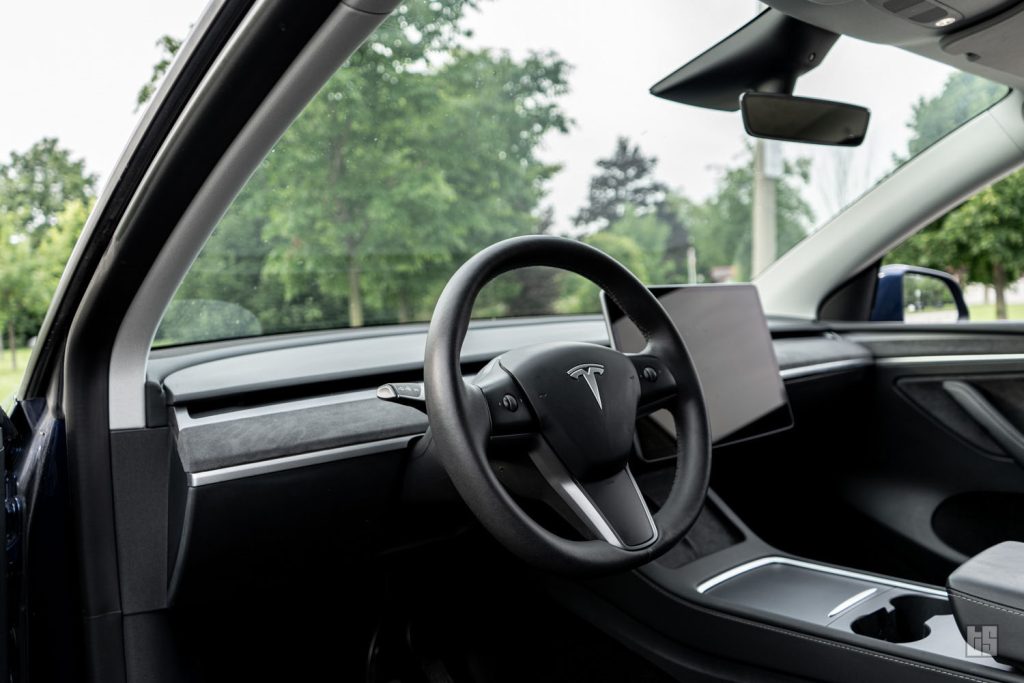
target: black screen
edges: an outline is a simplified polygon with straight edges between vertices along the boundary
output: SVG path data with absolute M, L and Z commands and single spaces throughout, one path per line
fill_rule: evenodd
M 676 325 L 692 357 L 706 401 L 713 440 L 717 444 L 749 438 L 789 427 L 792 423 L 786 391 L 781 378 L 772 342 L 756 288 L 745 284 L 667 286 L 651 288 Z M 622 351 L 635 352 L 642 350 L 645 343 L 640 331 L 607 297 L 602 297 L 613 347 Z

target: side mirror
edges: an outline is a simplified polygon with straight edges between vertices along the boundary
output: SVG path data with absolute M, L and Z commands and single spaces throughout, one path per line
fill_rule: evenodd
M 740 96 L 740 108 L 745 129 L 748 134 L 755 137 L 814 144 L 845 146 L 859 146 L 865 138 L 870 117 L 869 110 L 861 106 L 832 101 L 772 93 L 746 92 Z
M 916 323 L 946 323 L 969 320 L 969 314 L 960 285 L 950 274 L 941 271 L 908 265 L 887 265 L 880 269 L 873 308 L 870 320 L 875 321 L 896 321 Z
M 157 347 L 178 344 L 182 338 L 191 341 L 214 341 L 262 335 L 262 326 L 255 314 L 238 304 L 217 300 L 195 299 L 176 299 L 171 302 L 166 311 L 155 336 L 154 343 Z

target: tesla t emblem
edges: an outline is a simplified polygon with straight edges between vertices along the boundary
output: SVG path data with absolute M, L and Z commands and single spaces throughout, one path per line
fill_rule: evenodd
M 575 366 L 566 372 L 569 376 L 577 380 L 581 378 L 585 380 L 593 395 L 599 407 L 603 410 L 602 402 L 596 376 L 604 374 L 604 366 L 599 364 L 588 363 Z

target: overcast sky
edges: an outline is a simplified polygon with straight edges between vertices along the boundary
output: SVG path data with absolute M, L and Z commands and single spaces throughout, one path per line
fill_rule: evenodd
M 25 2 L 4 2 L 0 17 L 0 154 L 5 158 L 11 150 L 23 151 L 42 137 L 52 136 L 85 160 L 89 169 L 104 179 L 112 169 L 130 135 L 139 114 L 134 113 L 136 94 L 149 77 L 159 54 L 155 43 L 163 33 L 183 37 L 206 5 L 205 0 L 32 0 Z
M 618 135 L 627 135 L 659 159 L 658 175 L 669 185 L 699 200 L 713 191 L 719 167 L 735 163 L 742 154 L 745 138 L 740 115 L 689 107 L 650 96 L 649 87 L 756 16 L 760 4 L 749 0 L 640 0 L 630 3 L 607 0 L 496 0 L 470 17 L 477 45 L 507 48 L 520 55 L 529 50 L 554 49 L 574 67 L 565 109 L 577 123 L 569 135 L 549 137 L 545 154 L 566 167 L 552 183 L 551 199 L 562 228 L 584 200 L 596 160 L 609 155 Z M 820 222 L 840 208 L 833 205 L 854 199 L 890 167 L 893 153 L 904 153 L 908 136 L 905 123 L 918 96 L 938 94 L 950 68 L 897 49 L 843 38 L 835 45 L 823 65 L 803 78 L 797 86 L 797 94 L 850 101 L 871 108 L 872 120 L 866 142 L 857 150 L 782 144 L 785 156 L 812 156 L 817 183 L 805 193 Z M 849 180 L 844 184 L 833 180 L 838 158 L 844 158 Z
M 475 45 L 510 49 L 514 54 L 553 49 L 574 66 L 564 108 L 576 123 L 569 135 L 550 136 L 543 155 L 566 166 L 552 184 L 550 199 L 562 228 L 584 200 L 595 161 L 611 152 L 617 135 L 627 135 L 660 159 L 658 173 L 666 183 L 698 199 L 713 191 L 717 168 L 736 161 L 745 140 L 739 115 L 698 110 L 655 98 L 646 93 L 649 86 L 753 17 L 756 3 L 749 0 L 642 0 L 630 3 L 607 0 L 492 0 L 470 15 Z M 134 111 L 135 96 L 159 54 L 155 42 L 165 33 L 183 37 L 204 6 L 202 0 L 101 0 L 96 2 L 37 0 L 5 4 L 0 25 L 0 154 L 25 149 L 43 136 L 53 136 L 86 160 L 88 168 L 105 181 L 139 116 Z M 839 151 L 788 145 L 786 154 L 815 156 L 818 179 L 832 176 L 835 155 L 848 155 L 854 189 L 836 190 L 837 183 L 821 181 L 806 195 L 822 219 L 838 196 L 854 194 L 886 168 L 893 153 L 903 152 L 907 135 L 904 123 L 917 96 L 937 94 L 950 69 L 894 49 L 841 39 L 823 66 L 800 82 L 799 94 L 844 99 L 868 106 L 874 114 L 868 140 L 860 149 Z

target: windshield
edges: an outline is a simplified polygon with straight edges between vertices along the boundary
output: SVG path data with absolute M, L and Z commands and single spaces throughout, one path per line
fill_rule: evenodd
M 650 96 L 650 86 L 754 17 L 749 1 L 708 3 L 676 0 L 644 0 L 624 14 L 621 4 L 603 0 L 501 0 L 465 2 L 409 1 L 327 83 L 261 164 L 219 224 L 177 293 L 156 335 L 155 346 L 301 331 L 425 321 L 450 274 L 473 253 L 502 238 L 542 232 L 585 241 L 608 252 L 649 283 L 746 281 L 904 162 L 1002 97 L 1006 89 L 900 50 L 841 37 L 822 65 L 800 80 L 796 94 L 845 101 L 869 107 L 873 115 L 865 142 L 855 149 L 755 141 L 745 135 L 739 114 L 698 109 Z M 586 313 L 599 311 L 596 288 L 566 273 L 534 269 L 507 274 L 487 287 L 476 306 L 477 317 Z M 754 200 L 765 209 L 754 227 Z

